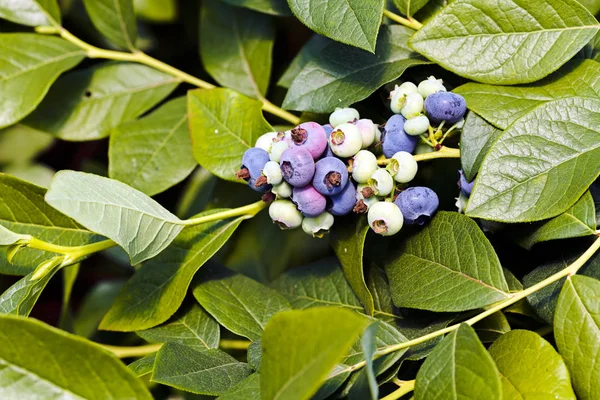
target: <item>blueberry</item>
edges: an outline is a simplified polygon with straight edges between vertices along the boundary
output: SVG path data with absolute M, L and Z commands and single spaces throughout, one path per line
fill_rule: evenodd
M 472 191 L 475 181 L 468 182 L 462 170 L 459 170 L 459 179 L 458 184 L 460 189 L 462 193 L 468 197 L 469 197 Z
M 418 89 L 416 85 L 411 82 L 405 82 L 399 86 L 397 84 L 394 90 L 390 92 L 390 107 L 392 111 L 397 114 L 400 114 L 402 109 L 405 105 L 407 96 L 411 93 L 417 93 Z
M 312 155 L 305 149 L 301 147 L 294 147 L 286 150 L 281 154 L 280 165 L 283 177 L 289 184 L 295 187 L 301 187 L 305 186 L 311 182 L 315 171 L 315 164 Z
M 268 185 L 262 174 L 264 167 L 269 160 L 269 155 L 264 149 L 258 148 L 249 148 L 243 155 L 241 168 L 236 175 L 239 179 L 244 179 L 253 190 L 260 192 L 265 192 L 271 189 L 271 185 Z
M 262 172 L 266 179 L 268 184 L 275 185 L 279 185 L 282 181 L 282 174 L 281 169 L 279 163 L 272 161 L 268 161 L 265 165 Z
M 334 128 L 331 124 L 325 124 L 327 125 L 322 125 L 326 133 L 327 141 L 327 145 L 325 151 L 322 156 L 323 158 L 326 157 L 335 157 L 335 156 L 331 149 L 329 145 L 329 139 L 332 132 Z
M 271 147 L 274 142 L 278 141 L 278 137 L 279 133 L 277 132 L 269 132 L 262 135 L 257 139 L 255 143 L 255 147 L 264 149 L 265 151 L 269 152 Z
M 366 183 L 370 179 L 372 174 L 378 169 L 378 165 L 376 156 L 371 152 L 367 150 L 360 150 L 354 157 L 352 161 L 352 178 L 358 183 Z
M 385 125 L 383 135 L 383 153 L 387 158 L 391 158 L 396 153 L 400 151 L 405 151 L 409 153 L 413 153 L 419 140 L 419 136 L 409 136 L 404 130 L 404 124 L 406 120 L 402 115 L 393 115 L 387 122 Z
M 407 183 L 413 180 L 418 170 L 418 165 L 416 160 L 410 153 L 406 152 L 397 152 L 392 158 L 387 168 L 389 172 L 393 177 L 396 182 L 401 183 Z
M 354 123 L 358 128 L 362 136 L 362 148 L 365 149 L 372 145 L 375 140 L 377 127 L 372 120 L 368 119 L 360 119 Z
M 390 194 L 394 188 L 394 181 L 392 177 L 389 172 L 385 169 L 379 167 L 372 175 L 368 182 L 368 184 L 373 191 L 374 194 L 378 196 L 386 196 Z
M 426 98 L 432 94 L 442 91 L 446 92 L 446 90 L 441 79 L 437 79 L 433 76 L 431 76 L 426 80 L 420 82 L 418 88 L 418 92 L 423 96 L 421 97 Z
M 316 191 L 312 185 L 307 185 L 303 187 L 293 187 L 292 200 L 302 214 L 306 217 L 316 217 L 325 211 L 326 205 L 326 199 L 323 195 Z
M 328 140 L 325 129 L 320 124 L 313 122 L 306 122 L 299 125 L 295 128 L 291 130 L 288 143 L 291 148 L 295 146 L 304 148 L 309 151 L 309 152 L 315 160 L 319 158 L 326 149 Z
M 355 206 L 357 201 L 356 198 L 356 189 L 353 183 L 349 181 L 345 188 L 338 194 L 330 197 L 328 203 L 327 207 L 327 211 L 328 211 L 335 216 L 342 216 L 351 213 Z
M 324 157 L 315 164 L 315 172 L 312 183 L 314 188 L 320 193 L 324 195 L 334 195 L 341 192 L 348 182 L 349 177 L 346 165 L 339 159 L 334 157 L 333 157 Z
M 466 100 L 460 95 L 450 92 L 437 92 L 427 97 L 425 104 L 425 110 L 430 119 L 437 123 L 444 121 L 449 124 L 453 124 L 460 121 L 463 117 L 467 109 Z
M 327 212 L 324 212 L 318 216 L 313 218 L 311 217 L 304 218 L 302 224 L 302 228 L 304 232 L 315 237 L 322 238 L 326 232 L 328 233 L 334 222 L 334 216 Z
M 353 123 L 344 123 L 336 126 L 329 138 L 329 145 L 332 151 L 336 156 L 345 158 L 355 156 L 362 148 L 363 139 L 359 129 Z
M 364 197 L 362 190 L 366 188 L 371 188 L 365 184 L 358 184 L 356 191 L 356 197 L 357 203 L 354 209 L 355 212 L 359 213 L 363 213 L 367 211 L 372 205 L 380 201 L 377 196 L 373 195 L 367 198 Z
M 271 192 L 277 196 L 277 198 L 290 198 L 292 194 L 292 189 L 294 188 L 285 181 L 282 181 L 279 185 L 274 185 Z
M 427 132 L 430 125 L 429 120 L 425 115 L 420 115 L 408 120 L 404 124 L 404 129 L 406 133 L 412 136 L 417 136 L 423 134 Z
M 413 118 L 419 115 L 423 111 L 424 105 L 424 101 L 422 96 L 418 93 L 409 93 L 406 97 L 404 105 L 401 110 L 401 114 L 408 119 Z
M 283 141 L 276 142 L 272 144 L 269 152 L 271 161 L 280 162 L 281 154 L 290 147 L 287 141 L 281 140 Z
M 429 221 L 439 206 L 439 200 L 437 194 L 431 189 L 424 187 L 411 187 L 401 192 L 396 199 L 395 203 L 401 211 L 404 217 L 406 224 L 415 224 L 422 225 Z
M 287 200 L 275 200 L 269 207 L 269 214 L 274 223 L 277 223 L 281 229 L 293 229 L 301 226 L 303 219 L 302 215 L 291 201 Z
M 353 108 L 337 108 L 330 116 L 329 121 L 332 126 L 335 127 L 344 123 L 348 123 L 360 118 L 359 114 L 357 110 Z
M 374 232 L 383 236 L 392 236 L 399 232 L 403 225 L 404 221 L 403 215 L 398 207 L 394 203 L 381 201 L 371 205 L 368 211 L 367 218 L 369 225 Z

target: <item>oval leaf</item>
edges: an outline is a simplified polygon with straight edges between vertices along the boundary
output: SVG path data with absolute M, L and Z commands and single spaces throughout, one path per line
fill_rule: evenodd
M 83 0 L 84 5 L 91 20 L 95 27 L 108 39 L 114 44 L 122 49 L 136 51 L 137 30 L 133 5 L 133 0 Z
M 103 63 L 67 74 L 59 79 L 41 104 L 23 123 L 28 126 L 38 130 L 50 133 L 64 140 L 80 141 L 101 139 L 109 135 L 111 130 L 123 122 L 134 119 L 160 102 L 176 88 L 179 81 L 172 76 L 143 65 L 128 63 Z
M 262 116 L 262 102 L 254 100 L 228 89 L 220 89 L 202 90 L 188 91 L 188 111 L 189 125 L 192 138 L 194 156 L 200 165 L 219 177 L 230 181 L 241 182 L 235 176 L 236 171 L 240 168 L 242 156 L 245 151 L 254 146 L 256 139 L 265 133 L 274 130 Z
M 207 0 L 202 3 L 200 30 L 200 53 L 205 70 L 221 85 L 231 88 L 245 95 L 256 98 L 260 98 L 266 94 L 270 78 L 272 59 L 272 51 L 275 33 L 271 18 L 265 15 L 241 8 L 233 7 L 216 0 Z
M 474 330 L 466 324 L 461 324 L 459 328 L 448 335 L 432 352 L 421 367 L 416 377 L 415 394 L 415 400 L 423 400 L 436 399 L 440 400 L 461 398 L 466 399 L 502 400 L 502 390 L 499 373 L 492 359 L 477 337 Z
M 347 310 L 329 307 L 303 310 L 284 311 L 274 316 L 267 325 L 262 338 L 263 355 L 261 365 L 261 399 L 306 399 L 314 394 L 330 372 L 368 325 L 367 319 Z
M 118 181 L 91 174 L 73 171 L 60 171 L 55 176 L 45 198 L 46 202 L 56 209 L 68 215 L 92 231 L 100 233 L 116 242 L 129 254 L 132 266 L 155 256 L 167 247 L 183 229 L 182 221 L 146 195 Z
M 600 100 L 574 97 L 545 103 L 510 126 L 496 141 L 484 160 L 466 211 L 468 216 L 507 222 L 527 222 L 551 218 L 565 211 L 579 199 L 600 173 L 600 164 L 596 162 L 600 154 Z
M 385 0 L 329 0 L 325 2 L 318 0 L 287 0 L 293 13 L 300 21 L 314 31 L 337 41 L 351 45 L 371 52 L 375 52 L 375 45 L 384 7 Z
M 264 13 L 269 14 L 275 15 L 288 16 L 292 14 L 287 4 L 286 0 L 223 0 L 224 2 L 229 4 L 233 6 L 243 7 L 247 8 Z
M 415 50 L 447 69 L 459 75 L 479 82 L 495 84 L 516 84 L 536 81 L 552 73 L 569 60 L 592 39 L 599 29 L 598 21 L 576 0 L 455 0 L 442 10 L 412 37 L 410 44 Z
M 76 46 L 60 38 L 31 34 L 0 34 L 0 47 L 2 54 L 2 60 L 0 60 L 0 91 L 3 99 L 0 111 L 0 128 L 11 125 L 25 117 L 33 111 L 43 99 L 53 82 L 58 78 L 60 74 L 76 66 L 85 56 L 85 52 Z M 23 90 L 26 86 L 27 90 Z
M 502 384 L 504 399 L 552 398 L 570 400 L 576 400 L 571 384 L 568 370 L 562 358 L 550 344 L 540 336 L 534 332 L 522 330 L 514 330 L 503 335 L 489 348 L 489 352 L 499 371 Z
M 405 240 L 399 249 L 401 255 L 385 266 L 390 283 L 394 304 L 399 307 L 405 307 L 436 311 L 461 311 L 478 308 L 500 301 L 508 297 L 508 287 L 498 258 L 493 248 L 476 223 L 471 219 L 461 214 L 440 211 L 433 219 L 431 223 L 419 232 Z
M 430 63 L 410 49 L 406 43 L 413 31 L 405 27 L 397 26 L 383 26 L 373 55 L 358 49 L 353 49 L 335 42 L 329 43 L 320 50 L 317 57 L 312 58 L 294 79 L 283 103 L 283 108 L 305 111 L 328 113 L 339 107 L 348 106 L 366 98 L 383 85 L 401 76 L 408 67 Z
M 412 16 L 427 4 L 430 0 L 393 0 L 394 4 L 402 14 Z
M 12 316 L 0 316 L 0 337 L 4 343 L 10 343 L 10 346 L 0 346 L 0 361 L 8 373 L 3 373 L 0 382 L 0 397 L 7 399 L 34 400 L 51 396 L 55 398 L 76 398 L 94 400 L 118 400 L 128 398 L 151 400 L 152 396 L 146 388 L 122 362 L 94 343 L 51 327 L 36 320 Z
M 578 275 L 567 278 L 559 297 L 554 319 L 554 335 L 559 352 L 564 359 L 572 376 L 572 381 L 578 398 L 585 400 L 591 400 L 600 398 L 600 365 L 596 361 L 600 355 L 600 299 L 600 280 Z
M 461 165 L 466 178 L 471 181 L 475 178 L 484 159 L 495 140 L 504 132 L 499 129 L 495 128 L 474 112 L 470 112 L 467 117 L 461 135 L 460 151 Z
M 260 399 L 260 377 L 259 373 L 254 373 L 235 386 L 235 387 L 218 398 L 218 400 L 241 400 L 256 399 Z
M 56 0 L 0 0 L 0 18 L 8 20 L 15 23 L 31 26 L 39 26 L 60 25 L 61 21 L 60 9 Z
M 164 191 L 185 179 L 197 165 L 191 151 L 191 141 L 187 124 L 187 108 L 186 99 L 182 97 L 171 101 L 162 106 L 151 114 L 143 118 L 120 125 L 112 131 L 110 138 L 109 157 L 109 176 L 125 183 L 151 196 Z
M 0 297 L 0 314 L 11 314 L 23 316 L 28 316 L 32 310 L 42 292 L 58 270 L 56 268 L 40 279 L 36 280 L 31 279 L 33 272 L 22 278 L 6 290 Z

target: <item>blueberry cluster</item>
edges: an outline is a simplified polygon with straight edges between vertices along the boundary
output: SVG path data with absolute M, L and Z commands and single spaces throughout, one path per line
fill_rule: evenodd
M 406 224 L 423 224 L 429 220 L 440 204 L 435 191 L 425 187 L 405 187 L 417 174 L 418 166 L 413 154 L 421 136 L 429 131 L 431 122 L 455 124 L 461 120 L 466 111 L 466 102 L 461 96 L 446 91 L 441 81 L 431 77 L 417 86 L 407 81 L 390 92 L 391 108 L 395 114 L 381 127 L 369 119 L 361 119 L 358 111 L 352 108 L 338 108 L 330 115 L 329 124 L 321 125 L 315 122 L 305 122 L 286 132 L 271 132 L 263 134 L 256 142 L 255 146 L 244 153 L 238 178 L 246 180 L 252 189 L 264 193 L 263 200 L 272 202 L 269 208 L 270 218 L 283 229 L 301 228 L 307 233 L 320 238 L 333 226 L 335 216 L 344 216 L 352 212 L 367 213 L 368 223 L 373 231 L 384 236 L 394 235 Z M 380 152 L 384 156 L 378 159 Z

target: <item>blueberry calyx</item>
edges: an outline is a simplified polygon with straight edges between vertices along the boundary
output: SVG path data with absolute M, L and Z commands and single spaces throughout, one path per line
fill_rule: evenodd
M 257 188 L 261 187 L 267 184 L 267 178 L 263 175 L 261 175 L 261 176 L 257 178 L 254 186 Z
M 383 234 L 387 233 L 388 229 L 387 225 L 385 221 L 381 219 L 377 220 L 375 220 L 372 225 L 372 228 L 375 233 L 379 234 Z
M 295 128 L 291 130 L 291 137 L 292 141 L 297 145 L 300 145 L 307 141 L 308 134 L 305 128 Z
M 236 178 L 239 179 L 247 180 L 250 178 L 250 174 L 249 170 L 245 167 L 243 167 L 238 171 L 236 173 Z
M 370 187 L 366 187 L 362 189 L 361 192 L 364 198 L 369 198 L 371 197 L 375 194 L 373 189 Z
M 281 165 L 281 170 L 283 174 L 283 177 L 287 180 L 293 176 L 294 170 L 290 162 L 288 161 L 283 161 Z
M 264 203 L 269 204 L 273 202 L 276 198 L 276 196 L 272 191 L 268 191 L 261 196 L 261 199 Z
M 342 181 L 342 177 L 340 173 L 335 171 L 334 171 L 327 174 L 324 182 L 326 186 L 329 190 L 333 189 L 334 185 L 336 187 L 340 186 Z
M 367 212 L 368 211 L 368 207 L 367 206 L 362 199 L 360 200 L 358 200 L 353 210 L 353 212 L 359 214 L 363 214 Z
M 345 135 L 343 131 L 340 129 L 336 129 L 338 130 L 334 130 L 331 134 L 331 140 L 332 144 L 336 145 L 340 145 L 344 143 L 345 139 Z

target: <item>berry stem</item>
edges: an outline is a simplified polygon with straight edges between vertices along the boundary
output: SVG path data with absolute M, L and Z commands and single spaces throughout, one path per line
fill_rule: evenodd
M 421 29 L 423 25 L 418 21 L 412 18 L 408 19 L 400 16 L 388 10 L 384 9 L 383 14 L 386 17 L 400 24 L 408 27 L 412 29 L 417 30 Z
M 254 216 L 268 205 L 262 200 L 257 201 L 257 202 L 244 206 L 219 212 L 204 216 L 185 220 L 180 224 L 187 226 L 194 226 L 206 223 L 234 217 L 243 216 L 247 219 L 254 217 Z
M 396 400 L 413 391 L 414 391 L 415 384 L 415 380 L 410 380 L 412 381 L 402 381 L 400 386 L 397 390 L 382 398 L 381 400 Z
M 86 52 L 87 57 L 140 63 L 169 74 L 182 81 L 203 89 L 212 89 L 217 87 L 217 86 L 193 76 L 174 67 L 150 56 L 138 50 L 131 52 L 132 53 L 102 49 L 85 42 L 72 34 L 67 30 L 61 27 L 52 27 L 46 26 L 36 28 L 36 32 L 40 34 L 58 34 L 64 39 L 74 44 Z M 300 124 L 300 118 L 275 105 L 265 98 L 260 98 L 263 104 L 263 110 L 271 114 L 289 122 L 294 125 Z
M 459 149 L 442 146 L 439 150 L 427 153 L 418 154 L 413 156 L 417 162 L 424 161 L 441 158 L 460 158 L 460 151 Z M 378 165 L 383 166 L 389 165 L 392 159 L 382 159 L 378 161 Z
M 127 358 L 142 357 L 158 351 L 163 345 L 163 343 L 158 343 L 154 344 L 150 344 L 138 346 L 116 346 L 101 344 L 99 344 L 100 346 L 114 355 L 119 358 Z M 224 339 L 219 342 L 219 348 L 227 350 L 247 350 L 251 342 L 244 340 L 230 340 Z

